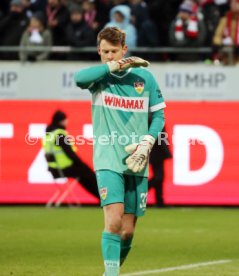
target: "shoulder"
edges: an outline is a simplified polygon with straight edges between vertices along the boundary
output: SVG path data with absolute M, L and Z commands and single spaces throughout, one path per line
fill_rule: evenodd
M 146 88 L 150 90 L 155 89 L 153 88 L 158 86 L 158 85 L 157 81 L 153 74 L 146 68 L 142 67 L 143 68 L 139 67 L 140 68 L 133 68 L 132 73 L 132 78 L 135 78 L 133 79 L 137 81 L 135 82 L 143 82 Z
M 132 68 L 132 69 L 131 73 L 146 78 L 155 79 L 153 75 L 149 70 L 150 69 L 148 69 L 144 67 L 139 67 L 137 68 Z

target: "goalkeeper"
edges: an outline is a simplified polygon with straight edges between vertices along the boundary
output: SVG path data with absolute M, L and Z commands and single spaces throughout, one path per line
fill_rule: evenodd
M 97 36 L 98 51 L 103 64 L 83 69 L 75 73 L 75 79 L 76 85 L 83 89 L 88 89 L 92 94 L 92 105 L 93 127 L 95 140 L 94 147 L 94 167 L 96 171 L 97 182 L 104 214 L 105 227 L 102 236 L 102 251 L 106 276 L 118 276 L 120 268 L 130 250 L 135 229 L 137 218 L 144 215 L 146 207 L 148 187 L 148 158 L 156 138 L 164 125 L 164 112 L 165 104 L 156 80 L 148 70 L 142 67 L 147 67 L 150 63 L 138 57 L 123 58 L 127 51 L 127 45 L 125 45 L 125 34 L 119 28 L 109 27 L 102 30 Z M 148 116 L 150 111 L 152 115 L 152 122 L 148 127 Z

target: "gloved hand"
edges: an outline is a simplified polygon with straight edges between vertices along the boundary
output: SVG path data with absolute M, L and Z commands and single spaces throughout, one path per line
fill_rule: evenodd
M 155 138 L 150 135 L 145 135 L 142 141 L 138 144 L 131 144 L 125 147 L 125 151 L 131 155 L 126 159 L 126 163 L 128 167 L 128 169 L 132 170 L 134 173 L 139 172 L 141 172 L 145 167 L 148 161 L 149 157 L 149 155 L 155 142 Z
M 141 67 L 139 66 L 147 67 L 149 64 L 149 62 L 145 60 L 138 57 L 136 57 L 132 56 L 132 57 L 125 58 L 117 61 L 113 61 L 107 62 L 107 64 L 109 67 L 110 72 L 121 71 L 123 71 L 131 67 Z

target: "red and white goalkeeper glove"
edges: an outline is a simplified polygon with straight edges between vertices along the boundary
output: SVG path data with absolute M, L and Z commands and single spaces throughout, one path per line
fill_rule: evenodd
M 126 163 L 129 169 L 135 173 L 140 172 L 144 169 L 148 162 L 149 156 L 150 153 L 155 142 L 155 138 L 150 135 L 145 135 L 143 139 L 140 143 L 136 144 L 131 144 L 125 147 L 125 151 L 131 155 L 126 159 Z
M 136 57 L 132 56 L 132 57 L 125 58 L 117 61 L 113 61 L 107 62 L 107 64 L 109 68 L 110 72 L 121 71 L 123 71 L 131 67 L 141 67 L 139 66 L 147 67 L 149 64 L 149 62 L 145 60 L 138 57 Z

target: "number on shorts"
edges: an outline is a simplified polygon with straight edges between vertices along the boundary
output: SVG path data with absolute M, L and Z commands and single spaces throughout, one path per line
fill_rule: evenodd
M 140 196 L 141 199 L 140 208 L 144 210 L 146 209 L 147 199 L 147 197 L 148 193 L 141 193 Z

